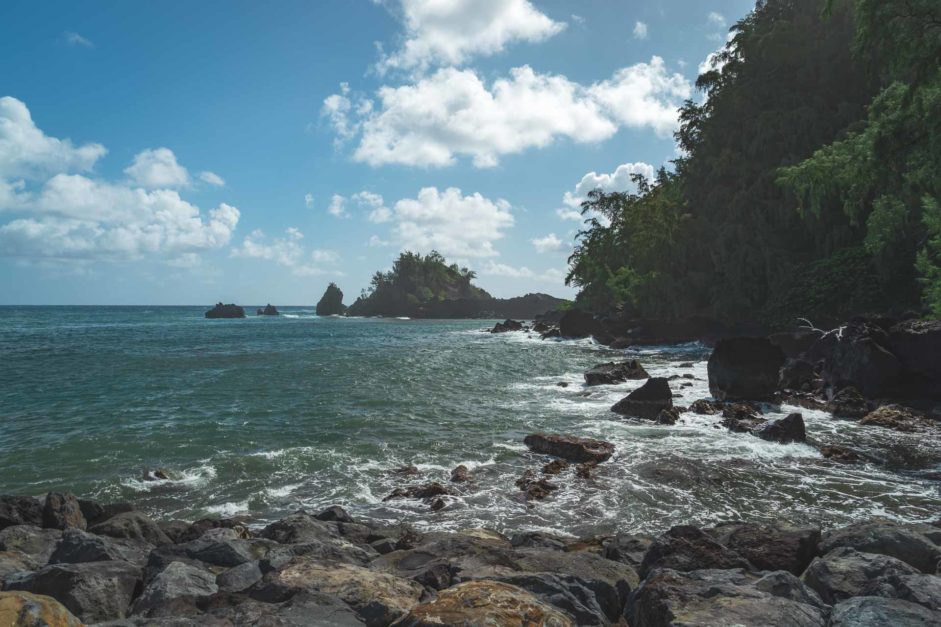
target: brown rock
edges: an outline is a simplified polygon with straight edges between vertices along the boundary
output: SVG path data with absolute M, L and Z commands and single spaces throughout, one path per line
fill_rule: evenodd
M 70 528 L 86 529 L 87 524 L 77 498 L 72 493 L 63 493 L 51 492 L 47 494 L 43 510 L 43 527 L 62 530 Z
M 0 625 L 7 627 L 81 627 L 82 623 L 61 604 L 51 597 L 19 591 L 0 592 Z
M 538 453 L 548 454 L 565 459 L 571 462 L 579 463 L 591 461 L 602 462 L 610 458 L 615 450 L 614 445 L 604 441 L 564 435 L 548 434 L 530 434 L 524 440 L 524 444 L 531 450 Z
M 878 426 L 904 432 L 918 432 L 937 427 L 938 423 L 929 419 L 909 408 L 894 404 L 880 407 L 863 417 L 859 424 Z
M 451 482 L 460 483 L 467 482 L 471 480 L 471 476 L 468 468 L 464 465 L 460 465 L 452 470 L 450 478 Z

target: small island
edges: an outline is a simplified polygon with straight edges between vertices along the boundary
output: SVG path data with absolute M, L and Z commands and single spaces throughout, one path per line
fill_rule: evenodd
M 342 315 L 346 313 L 347 308 L 343 303 L 343 293 L 335 283 L 331 282 L 320 300 L 316 306 L 316 315 L 321 316 L 327 316 Z
M 279 316 L 280 314 L 276 307 L 269 303 L 263 308 L 258 308 L 255 315 L 262 316 Z
M 244 309 L 240 306 L 233 304 L 224 304 L 219 302 L 210 310 L 205 313 L 205 317 L 211 319 L 225 319 L 244 318 L 246 317 Z

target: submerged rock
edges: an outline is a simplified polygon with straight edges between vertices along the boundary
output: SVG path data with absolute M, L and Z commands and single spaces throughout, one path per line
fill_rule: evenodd
M 736 400 L 771 401 L 778 387 L 779 372 L 785 360 L 783 351 L 765 338 L 753 338 L 744 337 L 718 340 L 708 362 L 709 390 L 716 400 Z
M 458 466 L 451 471 L 450 480 L 455 483 L 465 483 L 471 481 L 472 478 L 469 469 L 463 464 Z
M 698 399 L 690 405 L 689 410 L 697 414 L 704 415 L 714 415 L 722 412 L 724 405 L 723 403 L 706 399 Z
M 213 308 L 205 313 L 205 318 L 216 319 L 220 319 L 225 318 L 229 319 L 236 318 L 246 318 L 245 313 L 243 308 L 234 304 L 224 304 L 220 302 L 216 304 Z
M 629 380 L 640 380 L 649 378 L 649 374 L 638 361 L 634 359 L 618 363 L 613 362 L 601 364 L 595 366 L 584 374 L 585 381 L 588 386 L 605 385 L 620 383 Z
M 819 447 L 820 452 L 823 457 L 841 463 L 854 463 L 860 461 L 860 456 L 857 452 L 850 448 L 838 445 L 827 445 Z
M 606 461 L 613 455 L 615 448 L 613 444 L 600 440 L 553 434 L 532 434 L 524 437 L 524 444 L 531 450 L 537 453 L 547 454 L 562 458 L 574 463 L 593 462 L 598 463 Z
M 757 409 L 750 405 L 742 403 L 735 403 L 724 406 L 722 411 L 723 419 L 720 423 L 731 431 L 738 433 L 751 433 L 766 423 L 766 420 L 760 416 Z
M 651 420 L 656 420 L 662 410 L 673 407 L 673 395 L 666 378 L 650 378 L 644 385 L 633 391 L 626 397 L 614 405 L 610 410 L 616 413 Z
M 441 496 L 454 494 L 452 489 L 438 482 L 430 482 L 430 483 L 413 486 L 406 488 L 397 488 L 388 496 L 383 499 L 385 501 L 401 498 L 422 499 L 429 499 Z
M 559 486 L 542 477 L 538 477 L 532 470 L 527 470 L 520 479 L 515 482 L 515 485 L 523 491 L 525 496 L 526 500 L 542 500 L 549 496 L 552 492 L 559 489 Z

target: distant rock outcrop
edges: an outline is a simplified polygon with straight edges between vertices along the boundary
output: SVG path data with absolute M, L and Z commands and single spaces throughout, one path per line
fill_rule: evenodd
M 326 289 L 324 294 L 316 306 L 316 315 L 321 316 L 342 315 L 346 313 L 347 308 L 343 303 L 343 293 L 335 283 L 331 282 Z
M 275 307 L 269 303 L 263 308 L 258 308 L 256 314 L 260 316 L 276 316 L 280 315 L 280 314 L 276 307 Z
M 224 304 L 220 302 L 215 305 L 211 310 L 205 313 L 205 317 L 214 319 L 223 318 L 246 318 L 243 307 L 233 304 Z

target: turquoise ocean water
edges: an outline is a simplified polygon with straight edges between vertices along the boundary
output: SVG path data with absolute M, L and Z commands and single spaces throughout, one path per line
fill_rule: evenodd
M 261 522 L 298 508 L 340 504 L 361 515 L 428 528 L 490 527 L 505 531 L 535 528 L 579 535 L 614 530 L 655 531 L 683 522 L 701 523 L 735 519 L 838 523 L 876 514 L 911 520 L 929 520 L 941 512 L 941 445 L 936 438 L 902 434 L 835 419 L 821 412 L 803 410 L 810 436 L 819 442 L 849 444 L 872 452 L 882 463 L 843 466 L 823 459 L 811 445 L 776 445 L 717 427 L 718 417 L 684 414 L 682 423 L 670 427 L 622 420 L 607 410 L 640 382 L 589 389 L 582 385 L 582 371 L 597 363 L 627 356 L 639 358 L 654 376 L 693 375 L 673 381 L 680 406 L 709 395 L 706 374 L 707 349 L 697 344 L 616 352 L 587 341 L 545 341 L 520 333 L 492 335 L 480 331 L 494 322 L 319 318 L 308 308 L 285 308 L 281 317 L 206 321 L 203 307 L 0 307 L 0 493 L 38 494 L 63 489 L 102 500 L 128 499 L 161 517 L 249 514 Z M 545 502 L 524 503 L 513 483 L 527 468 L 538 469 L 546 460 L 525 450 L 521 438 L 537 430 L 606 438 L 617 445 L 617 454 L 587 481 L 566 472 L 557 479 L 562 488 Z M 476 477 L 435 514 L 421 501 L 381 501 L 393 489 L 413 481 L 443 480 L 462 462 Z M 423 476 L 412 480 L 388 472 L 405 464 L 417 465 Z M 167 468 L 170 480 L 143 481 L 145 471 Z

